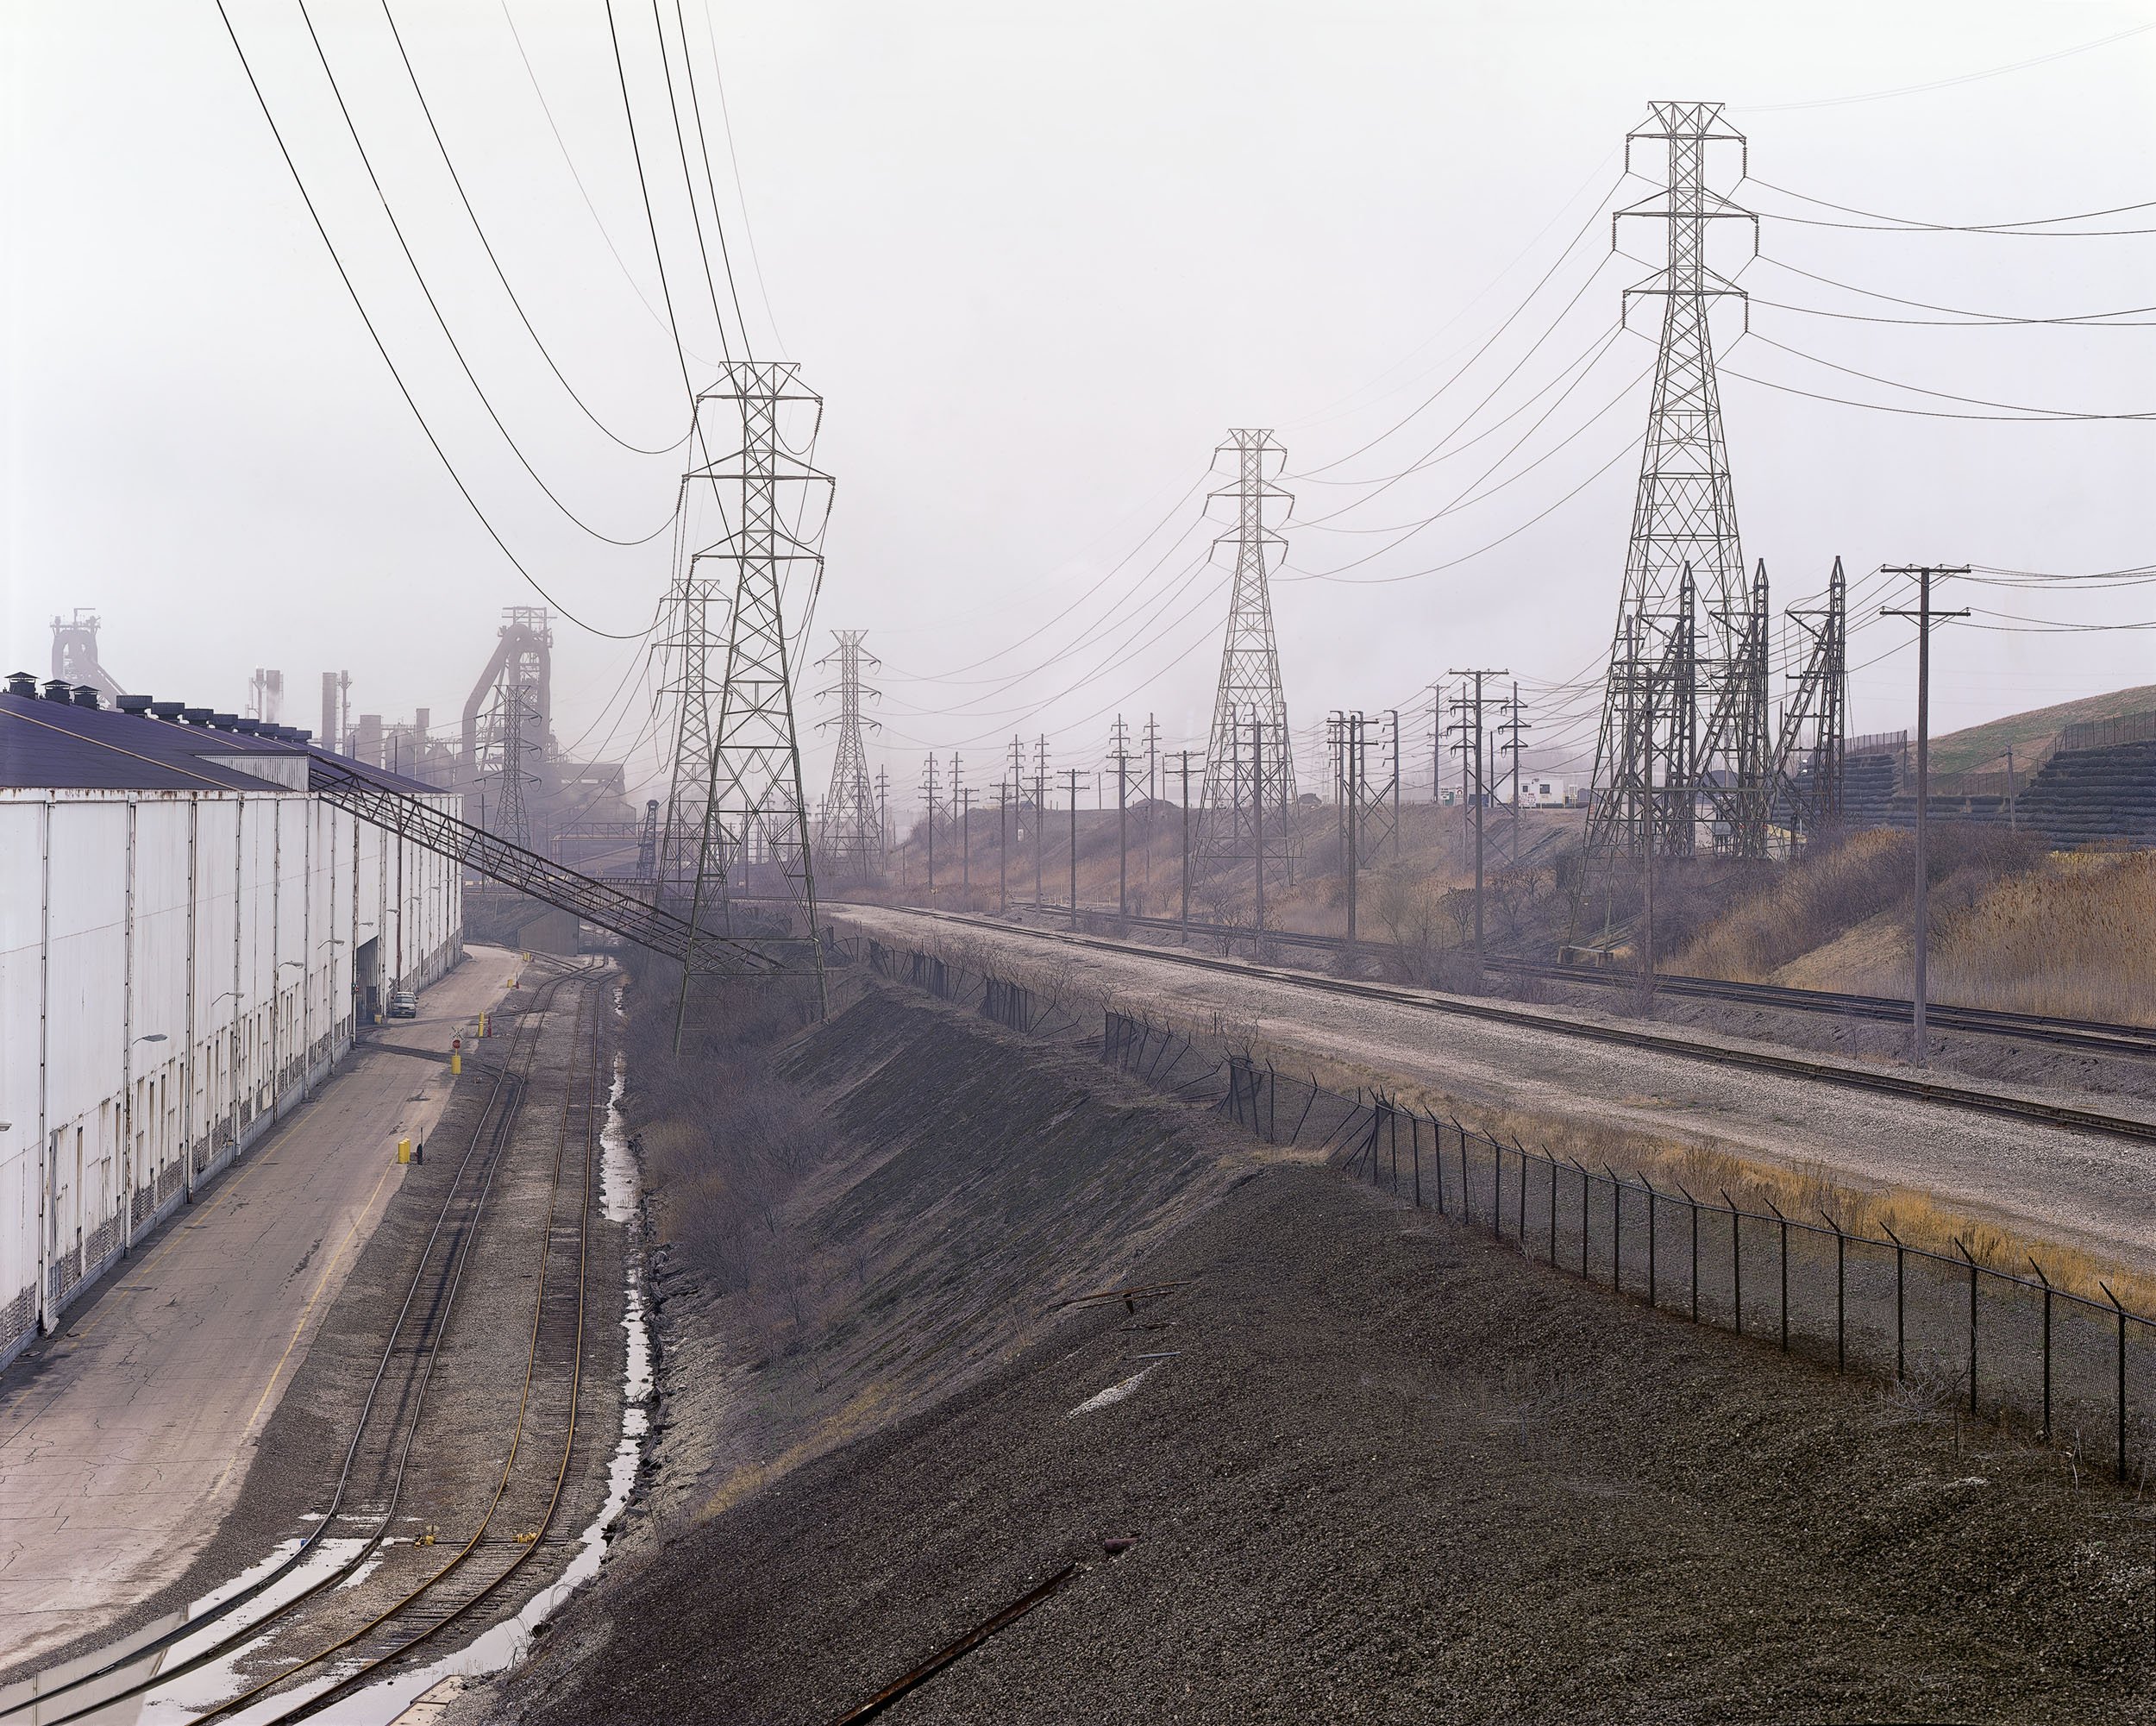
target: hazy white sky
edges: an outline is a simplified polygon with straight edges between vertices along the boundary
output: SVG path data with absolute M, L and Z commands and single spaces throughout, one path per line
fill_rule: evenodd
M 1622 137 L 1653 97 L 1719 98 L 1751 141 L 1747 207 L 1772 212 L 1745 273 L 1753 335 L 1722 329 L 1728 442 L 1748 556 L 1765 558 L 1778 608 L 1820 587 L 1833 555 L 1857 577 L 1884 562 L 1965 561 L 2047 571 L 2101 570 L 2156 561 L 2145 475 L 2156 423 L 1927 417 L 2062 409 L 2156 411 L 2156 309 L 2138 325 L 1946 328 L 1809 314 L 1940 316 L 1811 279 L 2015 317 L 2156 308 L 2156 236 L 1885 232 L 1772 189 L 1949 224 L 2015 222 L 2155 200 L 2156 4 L 686 4 L 750 340 L 793 360 L 829 402 L 819 460 L 837 477 L 819 652 L 830 626 L 863 627 L 887 662 L 886 733 L 872 746 L 910 786 L 925 744 L 965 752 L 979 783 L 1012 731 L 1050 733 L 1057 764 L 1094 765 L 1116 712 L 1202 744 L 1225 613 L 1225 569 L 1194 573 L 1196 499 L 1179 505 L 1232 424 L 1276 427 L 1306 521 L 1275 592 L 1291 717 L 1404 702 L 1450 666 L 1503 665 L 1542 686 L 1589 668 L 1608 644 L 1626 547 L 1652 319 L 1594 359 L 1646 265 L 1607 256 Z M 280 160 L 214 4 L 14 0 L 5 9 L 8 418 L 3 668 L 43 672 L 56 610 L 95 606 L 109 666 L 130 688 L 237 706 L 256 665 L 285 671 L 288 719 L 315 724 L 319 672 L 348 668 L 356 710 L 454 717 L 489 651 L 502 608 L 536 598 L 472 516 L 399 398 Z M 599 417 L 631 442 L 664 445 L 686 415 L 600 0 L 391 0 L 477 212 L 555 360 Z M 235 26 L 383 337 L 473 493 L 525 565 L 571 611 L 601 629 L 642 631 L 667 579 L 668 537 L 628 549 L 585 536 L 548 501 L 488 420 L 413 286 L 291 0 L 228 0 Z M 607 441 L 549 373 L 474 241 L 405 79 L 379 0 L 311 0 L 329 62 L 448 324 L 531 465 L 585 521 L 620 539 L 664 522 L 679 455 L 636 455 Z M 2147 635 L 1955 630 L 1935 656 L 1939 729 L 2126 683 L 2153 681 Z M 718 356 L 655 53 L 651 6 L 616 0 L 669 280 L 689 347 Z M 557 627 L 557 731 L 619 750 L 649 732 L 652 681 L 639 643 Z M 1977 592 L 1948 601 L 2075 623 L 2156 616 L 2142 588 Z M 1855 676 L 1854 727 L 1908 723 L 1914 657 L 1869 664 Z M 1591 750 L 1591 700 L 1545 700 L 1545 737 Z M 736 201 L 705 53 L 717 42 L 748 221 Z M 1906 625 L 1875 622 L 1856 637 L 1852 662 L 1905 642 Z M 1925 411 L 1896 415 L 1808 399 L 1752 380 Z M 1925 396 L 1827 368 L 1824 361 L 2003 407 Z M 2156 206 L 2080 224 L 2156 231 Z M 1454 454 L 1371 495 L 1451 433 Z M 1739 231 L 1720 236 L 1726 268 L 1749 253 Z

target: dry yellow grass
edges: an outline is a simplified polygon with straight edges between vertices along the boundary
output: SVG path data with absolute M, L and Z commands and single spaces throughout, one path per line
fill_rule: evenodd
M 1757 895 L 1721 918 L 1672 958 L 1668 968 L 1677 972 L 1744 982 L 1764 982 L 1781 968 L 1908 896 L 1913 844 L 1908 836 L 1883 830 L 1855 834 L 1824 856 L 1796 863 L 1771 891 Z
M 2147 853 L 2064 853 L 2053 856 L 2038 869 L 1997 883 L 1940 930 L 1934 967 L 1938 998 L 1963 1004 L 2136 1024 L 2156 1024 L 2156 857 Z

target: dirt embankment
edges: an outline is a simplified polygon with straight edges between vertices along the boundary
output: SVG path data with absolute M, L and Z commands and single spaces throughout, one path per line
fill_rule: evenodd
M 1044 1051 L 921 998 L 877 991 L 768 1056 L 829 1137 L 768 1208 L 765 1259 L 688 1274 L 676 1252 L 665 1313 L 667 1429 L 657 1483 L 598 1584 L 567 1608 L 523 1669 L 471 1703 L 517 1722 L 829 1721 L 1069 1563 L 1080 1569 L 1057 1595 L 890 1709 L 893 1721 L 2156 1719 L 2147 1623 L 2156 1602 L 2156 1519 L 2052 1453 L 1552 1275 L 1440 1220 L 1398 1209 L 1317 1168 L 1242 1144 L 1213 1120 L 1130 1088 L 1073 1050 Z M 1057 1309 L 1069 1294 L 1135 1282 L 1178 1285 L 1156 1302 Z M 679 1172 L 654 1193 L 655 1227 L 686 1219 Z

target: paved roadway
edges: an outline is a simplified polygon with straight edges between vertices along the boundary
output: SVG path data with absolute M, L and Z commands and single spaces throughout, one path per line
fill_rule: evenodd
M 832 907 L 833 916 L 891 945 L 961 947 L 986 943 L 1021 965 L 1068 967 L 1074 995 L 1207 1026 L 1218 1014 L 1241 1026 L 1255 1021 L 1266 1046 L 1395 1083 L 1419 1084 L 1450 1099 L 1470 1120 L 1507 1111 L 1522 1121 L 1559 1123 L 1588 1134 L 1615 1127 L 1680 1145 L 1703 1145 L 1857 1182 L 1916 1189 L 2034 1238 L 2060 1240 L 2144 1269 L 2156 1265 L 2156 1145 L 1850 1089 L 1775 1074 L 1177 964 L 1144 953 L 1069 945 L 1040 932 L 994 929 L 882 907 Z M 2112 1113 L 2143 1113 L 2131 1100 L 2017 1089 Z M 1663 1023 L 1654 1029 L 1710 1045 L 1718 1036 Z M 1544 1009 L 1549 1015 L 1624 1022 L 1589 1009 Z
M 29 1352 L 0 1381 L 0 1667 L 98 1628 L 182 1574 L 237 1495 L 258 1435 L 399 1182 L 394 1142 L 405 1133 L 423 1139 L 440 1114 L 452 1084 L 447 1064 L 396 1052 L 401 1048 L 446 1052 L 451 1036 L 500 995 L 521 961 L 501 949 L 467 945 L 467 962 L 420 996 L 418 1019 L 388 1022 L 316 1095 L 217 1180 L 83 1307 L 47 1346 Z

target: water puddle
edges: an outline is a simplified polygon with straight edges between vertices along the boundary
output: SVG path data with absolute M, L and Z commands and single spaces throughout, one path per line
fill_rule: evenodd
M 623 1321 L 625 1340 L 623 1426 L 609 1466 L 607 1497 L 561 1574 L 516 1614 L 454 1654 L 340 1698 L 310 1717 L 345 1726 L 417 1726 L 467 1680 L 508 1669 L 525 1657 L 541 1625 L 598 1570 L 605 1556 L 607 1532 L 628 1502 L 649 1426 L 653 1373 L 650 1328 L 631 1253 Z M 253 1641 L 222 1658 L 157 1689 L 83 1717 L 82 1726 L 176 1726 L 247 1686 L 240 1671 L 261 1641 Z M 180 1627 L 262 1577 L 298 1549 L 296 1537 L 208 1595 L 121 1642 L 0 1691 L 0 1709 L 18 1704 Z M 620 1108 L 626 1073 L 617 1058 L 602 1137 L 600 1206 L 607 1221 L 634 1224 L 640 1186 Z M 53 1712 L 66 1716 L 198 1654 L 235 1627 L 214 1620 L 199 1632 L 53 1703 Z M 354 1557 L 362 1541 L 324 1537 L 294 1570 L 245 1609 L 251 1622 Z M 335 1684 L 353 1668 L 329 1664 L 314 1681 L 225 1717 L 232 1726 L 265 1726 Z M 354 1583 L 381 1560 L 378 1556 L 361 1567 Z M 23 1718 L 31 1726 L 41 1717 L 34 1711 Z

